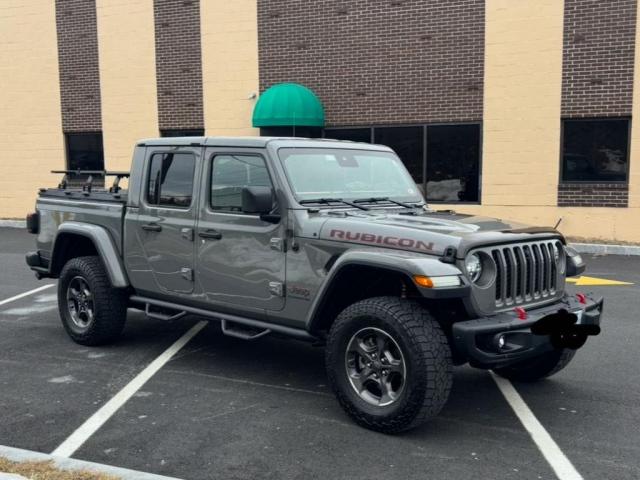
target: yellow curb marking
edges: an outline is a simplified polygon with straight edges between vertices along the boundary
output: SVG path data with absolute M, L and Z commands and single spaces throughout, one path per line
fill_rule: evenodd
M 565 280 L 569 283 L 573 283 L 577 286 L 614 286 L 633 285 L 633 283 L 629 282 L 620 281 L 601 278 L 591 277 L 585 276 L 581 276 L 577 278 L 568 278 Z

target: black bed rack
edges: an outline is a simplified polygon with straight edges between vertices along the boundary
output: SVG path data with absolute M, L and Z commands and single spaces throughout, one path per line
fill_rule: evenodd
M 129 178 L 130 172 L 120 171 L 92 170 L 81 170 L 54 170 L 50 173 L 59 174 L 64 174 L 63 178 L 58 186 L 61 190 L 66 190 L 69 182 L 70 177 L 79 176 L 88 176 L 82 187 L 82 191 L 88 193 L 92 192 L 94 176 L 104 178 L 108 176 L 114 176 L 115 178 L 113 183 L 108 191 L 111 193 L 118 193 L 121 189 L 119 183 L 122 178 Z

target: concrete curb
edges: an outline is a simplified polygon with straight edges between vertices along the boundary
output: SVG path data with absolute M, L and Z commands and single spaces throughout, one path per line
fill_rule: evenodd
M 26 221 L 22 220 L 12 220 L 0 219 L 0 227 L 21 228 L 26 228 Z
M 579 253 L 600 254 L 635 256 L 640 255 L 640 246 L 620 245 L 600 244 L 578 243 L 569 243 L 569 245 L 576 249 Z
M 0 446 L 0 455 L 9 459 L 9 460 L 22 462 L 27 461 L 45 461 L 52 460 L 57 467 L 67 470 L 90 470 L 114 476 L 124 480 L 181 480 L 177 478 L 158 475 L 91 462 L 62 457 L 55 457 L 47 454 L 4 446 Z

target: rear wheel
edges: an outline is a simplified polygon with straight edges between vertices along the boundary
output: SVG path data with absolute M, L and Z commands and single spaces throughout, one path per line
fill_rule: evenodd
M 436 320 L 418 303 L 394 297 L 377 297 L 358 302 L 346 308 L 338 317 L 332 327 L 327 341 L 326 364 L 329 381 L 342 407 L 357 423 L 367 428 L 387 433 L 395 433 L 412 428 L 437 415 L 447 400 L 452 382 L 452 370 L 451 355 L 447 339 Z
M 495 373 L 502 377 L 512 380 L 526 382 L 534 382 L 553 375 L 566 367 L 573 358 L 577 350 L 569 349 L 557 349 L 537 357 L 505 367 L 493 369 Z
M 112 342 L 118 338 L 122 331 L 126 320 L 127 304 L 126 292 L 112 287 L 101 260 L 95 256 L 86 256 L 70 259 L 62 270 L 58 284 L 58 305 L 61 319 L 64 327 L 70 337 L 77 343 L 84 345 L 98 345 Z

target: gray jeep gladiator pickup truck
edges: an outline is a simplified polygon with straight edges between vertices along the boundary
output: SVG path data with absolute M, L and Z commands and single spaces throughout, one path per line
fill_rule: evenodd
M 37 235 L 37 249 L 25 258 L 38 277 L 58 278 L 58 304 L 63 326 L 74 341 L 88 346 L 114 341 L 122 332 L 128 308 L 143 309 L 149 317 L 168 320 L 191 314 L 219 320 L 223 333 L 249 340 L 271 333 L 325 344 L 328 380 L 344 410 L 361 426 L 390 433 L 409 429 L 437 414 L 447 400 L 452 384 L 452 366 L 467 363 L 511 379 L 533 381 L 553 374 L 565 367 L 590 335 L 598 334 L 603 299 L 565 294 L 565 278 L 583 272 L 583 260 L 554 228 L 532 228 L 500 220 L 429 209 L 399 158 L 386 146 L 338 141 L 289 138 L 233 138 L 191 137 L 141 140 L 135 147 L 131 172 L 86 172 L 82 188 L 71 188 L 68 170 L 58 188 L 40 190 L 35 212 L 27 217 L 28 229 Z M 116 175 L 111 188 L 95 187 L 93 176 Z M 127 190 L 118 182 L 129 175 Z

